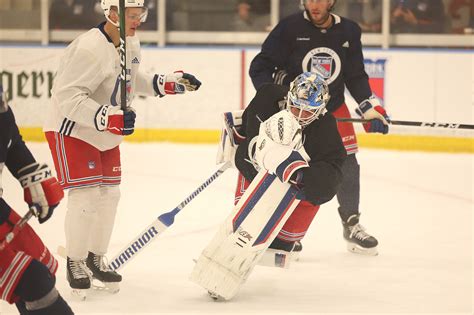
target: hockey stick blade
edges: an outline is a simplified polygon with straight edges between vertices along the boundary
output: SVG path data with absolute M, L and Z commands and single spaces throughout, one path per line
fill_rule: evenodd
M 126 246 L 110 260 L 109 267 L 113 270 L 120 270 L 141 251 L 169 227 L 174 223 L 175 216 L 203 190 L 226 170 L 231 167 L 231 163 L 229 162 L 224 164 L 210 177 L 200 186 L 175 208 L 169 212 L 161 214 L 153 223 L 148 226 L 139 234 Z
M 432 127 L 437 128 L 458 129 L 474 129 L 474 125 L 469 124 L 449 123 L 425 122 L 414 121 L 410 121 L 390 120 L 389 123 L 391 125 L 412 126 L 417 127 Z M 370 120 L 363 119 L 359 118 L 335 118 L 339 122 L 362 123 L 370 122 Z

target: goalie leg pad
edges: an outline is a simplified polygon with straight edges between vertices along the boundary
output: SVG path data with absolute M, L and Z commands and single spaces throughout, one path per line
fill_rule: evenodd
M 231 299 L 236 294 L 276 235 L 300 201 L 296 197 L 298 191 L 288 183 L 283 183 L 265 171 L 261 171 L 255 178 L 231 213 L 212 240 L 210 244 L 206 247 L 200 256 L 191 275 L 191 280 L 200 285 L 210 292 L 227 300 Z

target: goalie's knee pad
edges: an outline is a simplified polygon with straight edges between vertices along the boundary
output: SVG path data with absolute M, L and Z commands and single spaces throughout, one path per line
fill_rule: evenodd
M 36 260 L 32 260 L 30 264 L 23 274 L 14 293 L 19 296 L 23 303 L 19 303 L 18 307 L 20 311 L 27 314 L 42 315 L 64 315 L 73 314 L 72 311 L 64 300 L 60 296 L 55 287 L 55 277 L 51 274 L 46 266 Z

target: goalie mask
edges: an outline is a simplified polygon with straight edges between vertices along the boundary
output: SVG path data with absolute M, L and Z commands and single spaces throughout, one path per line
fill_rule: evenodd
M 148 11 L 147 7 L 145 7 L 144 2 L 144 0 L 125 0 L 125 8 L 142 8 L 143 12 L 138 16 L 133 18 L 139 19 L 141 23 L 145 22 L 147 17 Z M 116 8 L 117 12 L 119 12 L 119 0 L 101 0 L 101 6 L 104 12 L 104 14 L 107 20 L 117 27 L 119 27 L 119 23 L 118 22 L 114 22 L 110 20 L 110 14 L 113 6 L 114 7 Z
M 326 113 L 326 106 L 330 98 L 328 85 L 322 77 L 315 73 L 309 72 L 305 72 L 296 77 L 295 79 L 290 85 L 290 89 L 287 98 L 287 108 L 297 119 L 301 126 L 306 126 L 325 113 Z

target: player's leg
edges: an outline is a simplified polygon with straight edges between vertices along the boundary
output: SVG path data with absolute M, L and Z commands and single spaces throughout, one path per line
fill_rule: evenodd
M 72 310 L 61 296 L 55 287 L 55 278 L 43 264 L 36 260 L 32 260 L 22 275 L 20 280 L 14 292 L 15 295 L 19 297 L 21 302 L 16 304 L 21 314 L 36 315 L 63 315 L 74 314 Z
M 284 225 L 265 253 L 260 263 L 262 265 L 288 268 L 291 262 L 291 261 L 298 260 L 301 249 L 301 241 L 304 237 L 310 225 L 319 209 L 319 206 L 306 201 L 301 201 Z M 295 247 L 298 241 L 299 243 L 299 249 Z
M 352 124 L 339 122 L 337 126 L 348 156 L 343 166 L 343 179 L 337 194 L 337 198 L 339 205 L 338 209 L 343 225 L 343 235 L 347 242 L 348 250 L 352 252 L 370 255 L 377 255 L 377 248 L 378 242 L 376 238 L 367 233 L 363 227 L 359 224 L 360 211 L 359 213 L 360 187 L 360 167 L 355 155 L 358 150 L 357 138 Z M 344 104 L 333 113 L 336 118 L 349 118 L 350 114 L 345 104 Z
M 10 303 L 16 303 L 21 314 L 39 314 L 37 315 L 49 314 L 53 315 L 60 314 L 73 314 L 67 303 L 63 300 L 54 286 L 54 274 L 57 268 L 57 262 L 31 227 L 27 224 L 23 228 L 6 248 L 1 251 L 0 259 L 0 298 Z M 17 213 L 8 206 L 4 200 L 0 198 L 0 240 L 6 235 L 21 218 Z
M 101 198 L 99 186 L 103 181 L 101 155 L 98 149 L 78 139 L 61 135 L 53 132 L 47 132 L 46 137 L 48 141 L 60 183 L 68 192 L 68 201 L 65 222 L 67 265 L 67 278 L 74 293 L 84 300 L 86 290 L 91 287 L 90 272 L 85 263 L 88 253 L 88 242 L 90 237 L 94 237 L 91 233 L 93 223 L 97 214 L 97 206 L 100 202 Z
M 104 256 L 107 252 L 115 220 L 117 209 L 121 194 L 119 186 L 121 179 L 121 174 L 120 151 L 118 146 L 110 150 L 101 152 L 102 167 L 103 173 L 103 184 L 100 188 L 100 201 L 97 207 L 97 215 L 93 223 L 91 231 L 91 235 L 93 235 L 89 242 L 89 251 L 87 261 L 87 266 L 92 272 L 94 278 L 106 284 L 107 288 L 114 292 L 118 292 L 118 285 L 111 284 L 121 282 L 122 278 L 117 272 L 110 269 L 105 261 Z

